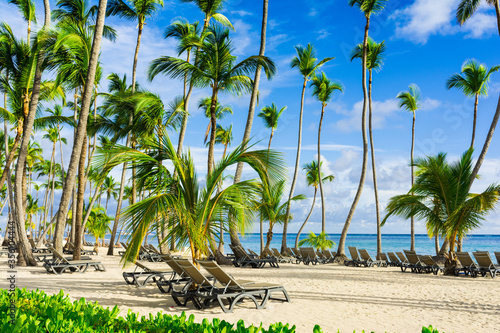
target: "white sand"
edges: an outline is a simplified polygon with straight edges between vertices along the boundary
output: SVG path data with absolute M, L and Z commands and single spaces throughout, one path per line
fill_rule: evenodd
M 266 310 L 256 310 L 250 301 L 237 306 L 234 313 L 226 314 L 218 307 L 197 311 L 190 302 L 187 307 L 177 307 L 169 295 L 160 293 L 155 284 L 142 288 L 128 285 L 123 281 L 119 255 L 112 257 L 104 255 L 105 249 L 101 247 L 99 258 L 106 266 L 107 272 L 95 272 L 92 268 L 84 274 L 66 274 L 60 275 L 48 274 L 43 267 L 18 267 L 18 288 L 41 289 L 50 294 L 63 290 L 73 299 L 85 298 L 107 307 L 119 306 L 122 316 L 130 309 L 143 315 L 160 311 L 176 314 L 186 311 L 187 315 L 194 314 L 197 322 L 207 318 L 220 318 L 233 323 L 242 318 L 247 325 L 252 324 L 259 325 L 261 321 L 265 327 L 279 321 L 296 325 L 298 332 L 311 332 L 314 325 L 319 324 L 325 332 L 361 332 L 363 328 L 367 332 L 420 332 L 422 327 L 431 324 L 441 332 L 500 332 L 500 277 L 494 280 L 490 276 L 483 278 L 460 277 L 426 274 L 402 273 L 399 268 L 353 268 L 335 264 L 311 265 L 281 264 L 279 269 L 266 267 L 262 269 L 223 267 L 236 278 L 281 284 L 285 286 L 292 300 L 291 304 L 270 300 Z M 2 274 L 0 287 L 5 288 L 6 261 L 5 256 L 0 258 Z M 168 267 L 163 263 L 147 263 L 152 267 L 164 270 Z

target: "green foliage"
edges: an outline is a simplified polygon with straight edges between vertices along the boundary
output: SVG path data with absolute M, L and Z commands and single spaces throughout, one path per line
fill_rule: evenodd
M 439 331 L 438 330 L 433 328 L 431 324 L 429 327 L 422 327 L 422 331 L 420 332 L 425 333 L 439 333 Z
M 50 296 L 39 290 L 31 291 L 16 289 L 15 294 L 16 318 L 14 327 L 10 322 L 10 316 L 3 316 L 0 320 L 0 333 L 7 332 L 11 333 L 24 332 L 36 333 L 41 332 L 79 332 L 83 333 L 104 332 L 108 333 L 119 332 L 153 332 L 226 333 L 294 333 L 296 330 L 295 326 L 289 327 L 289 324 L 277 323 L 270 325 L 267 330 L 261 326 L 257 327 L 252 325 L 248 326 L 241 320 L 234 324 L 216 318 L 211 321 L 205 319 L 200 323 L 195 323 L 193 314 L 188 317 L 184 312 L 179 315 L 164 314 L 160 312 L 155 315 L 141 316 L 130 311 L 125 317 L 119 317 L 119 311 L 116 306 L 111 309 L 102 307 L 96 302 L 86 302 L 84 298 L 73 302 L 62 291 L 58 294 Z M 8 290 L 2 289 L 0 293 L 0 311 L 5 314 L 9 312 L 10 299 Z M 314 332 L 321 333 L 321 330 L 318 325 Z
M 331 241 L 326 233 L 327 232 L 321 232 L 321 233 L 317 235 L 315 234 L 311 231 L 307 238 L 306 238 L 302 240 L 298 243 L 299 246 L 308 245 L 309 245 L 317 249 L 323 250 L 328 249 L 334 246 L 336 244 L 332 240 Z

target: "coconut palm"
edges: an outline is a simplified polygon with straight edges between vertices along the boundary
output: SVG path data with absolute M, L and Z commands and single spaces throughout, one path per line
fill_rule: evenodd
M 479 96 L 487 96 L 488 92 L 488 84 L 491 74 L 499 70 L 500 66 L 495 66 L 488 70 L 487 66 L 474 59 L 470 59 L 465 61 L 461 69 L 461 73 L 455 73 L 448 79 L 446 85 L 448 89 L 455 88 L 459 89 L 468 97 L 474 97 L 474 108 L 473 127 L 471 143 L 470 147 L 474 149 L 474 145 L 476 126 L 477 112 Z
M 86 228 L 87 232 L 94 236 L 96 245 L 100 245 L 99 240 L 100 238 L 104 239 L 105 235 L 110 231 L 109 225 L 112 219 L 106 215 L 105 210 L 102 206 L 93 206 Z
M 362 62 L 362 77 L 363 99 L 363 105 L 361 119 L 361 126 L 363 145 L 363 158 L 360 178 L 357 190 L 340 236 L 337 253 L 337 257 L 346 258 L 345 251 L 345 242 L 347 237 L 347 233 L 356 208 L 362 193 L 366 177 L 367 164 L 368 160 L 368 143 L 366 129 L 366 117 L 367 107 L 369 100 L 367 90 L 366 78 L 368 43 L 368 37 L 371 15 L 379 13 L 382 11 L 387 0 L 349 0 L 349 6 L 357 6 L 364 15 L 366 20 L 363 43 Z
M 215 110 L 217 120 L 221 120 L 229 114 L 233 114 L 232 107 L 228 105 L 224 106 L 217 102 Z M 210 97 L 205 97 L 207 98 L 203 98 L 199 101 L 198 108 L 203 110 L 206 117 L 210 119 L 211 106 L 212 102 Z M 206 143 L 211 129 L 211 121 L 209 121 L 205 134 L 204 143 Z
M 308 186 L 314 186 L 314 193 L 311 208 L 305 220 L 299 230 L 296 237 L 295 244 L 296 249 L 299 245 L 299 238 L 301 234 L 313 211 L 319 184 L 319 169 L 317 161 L 313 160 L 312 162 L 304 165 L 302 169 L 306 171 L 306 179 Z M 322 182 L 328 181 L 331 182 L 336 178 L 332 175 L 322 177 Z
M 481 0 L 461 0 L 458 6 L 456 14 L 457 21 L 462 25 L 475 13 L 481 4 Z M 495 7 L 499 36 L 500 34 L 500 8 L 498 0 L 486 0 L 486 3 Z
M 262 118 L 264 123 L 265 127 L 271 129 L 270 137 L 269 138 L 268 149 L 270 149 L 272 139 L 273 139 L 275 129 L 276 130 L 278 125 L 278 121 L 284 111 L 286 110 L 287 106 L 283 106 L 279 111 L 277 107 L 273 102 L 270 106 L 263 107 L 261 111 L 258 115 L 258 117 Z
M 478 228 L 488 212 L 492 210 L 499 200 L 500 186 L 496 184 L 489 185 L 486 190 L 479 194 L 469 193 L 470 177 L 472 170 L 472 149 L 468 149 L 461 157 L 459 161 L 449 164 L 446 159 L 446 154 L 441 153 L 436 156 L 431 156 L 415 159 L 413 164 L 417 167 L 415 183 L 407 194 L 396 196 L 390 199 L 386 210 L 387 214 L 383 221 L 384 224 L 390 216 L 395 215 L 408 219 L 412 216 L 425 219 L 428 232 L 430 236 L 439 231 L 450 243 L 450 252 L 455 251 L 456 240 L 464 237 L 473 230 Z
M 35 4 L 33 0 L 8 0 L 8 4 L 9 3 L 16 5 L 19 9 L 22 15 L 24 20 L 28 23 L 27 32 L 27 37 L 29 40 L 31 33 L 31 24 L 36 22 L 35 8 Z
M 315 72 L 323 65 L 334 58 L 330 56 L 319 61 L 317 61 L 315 50 L 311 44 L 308 44 L 306 48 L 299 46 L 295 46 L 297 54 L 291 61 L 291 68 L 297 68 L 304 79 L 302 89 L 299 120 L 297 152 L 295 163 L 295 167 L 291 185 L 288 204 L 284 222 L 282 243 L 280 252 L 285 253 L 287 247 L 286 240 L 288 223 L 291 209 L 290 205 L 297 179 L 300 162 L 302 135 L 302 124 L 305 93 L 308 81 L 315 76 Z
M 412 138 L 410 158 L 411 172 L 411 184 L 413 187 L 414 181 L 414 168 L 413 157 L 414 151 L 415 129 L 416 112 L 421 106 L 421 96 L 419 87 L 415 84 L 411 84 L 408 91 L 401 92 L 396 96 L 399 100 L 399 107 L 404 108 L 408 111 L 412 112 L 413 116 L 412 129 Z M 414 218 L 412 215 L 411 220 L 411 251 L 415 251 L 415 239 L 414 222 Z
M 379 72 L 383 64 L 383 54 L 386 50 L 385 45 L 385 41 L 378 43 L 369 37 L 367 41 L 367 48 L 366 65 L 369 72 L 368 98 L 369 100 L 369 136 L 371 156 L 373 181 L 374 185 L 375 206 L 376 210 L 377 228 L 377 258 L 380 259 L 380 255 L 382 251 L 381 241 L 380 212 L 378 195 L 378 191 L 376 171 L 375 152 L 374 145 L 372 119 L 372 84 L 373 70 Z M 356 58 L 362 59 L 363 55 L 363 44 L 358 44 L 354 49 L 351 55 L 351 61 Z
M 100 0 L 97 12 L 95 31 L 90 56 L 86 82 L 82 97 L 82 101 L 80 114 L 71 157 L 66 179 L 60 202 L 56 225 L 56 231 L 54 237 L 54 246 L 56 250 L 62 251 L 62 243 L 64 232 L 64 227 L 70 199 L 75 185 L 76 173 L 84 141 L 87 135 L 86 130 L 87 123 L 98 64 L 101 43 L 104 27 L 105 13 L 107 2 L 106 0 Z M 79 229 L 78 220 L 75 227 L 76 233 L 74 256 L 80 254 L 81 233 Z
M 311 231 L 308 236 L 308 237 L 300 241 L 298 245 L 300 246 L 307 245 L 311 246 L 318 250 L 324 250 L 332 248 L 335 244 L 336 243 L 329 239 L 328 235 L 324 231 L 317 235 L 315 234 Z
M 272 60 L 263 56 L 252 56 L 243 60 L 235 65 L 236 57 L 231 54 L 234 50 L 229 36 L 229 30 L 224 30 L 214 27 L 208 28 L 208 35 L 200 46 L 200 51 L 198 55 L 198 62 L 194 65 L 184 60 L 167 56 L 162 57 L 157 59 L 152 62 L 148 71 L 148 75 L 150 80 L 160 73 L 164 73 L 169 75 L 173 78 L 183 77 L 187 73 L 188 73 L 194 85 L 201 88 L 210 87 L 212 91 L 210 112 L 211 120 L 211 128 L 207 166 L 207 174 L 211 174 L 214 157 L 213 153 L 214 151 L 216 124 L 216 109 L 219 91 L 237 95 L 241 95 L 245 92 L 251 92 L 252 86 L 252 81 L 248 75 L 254 71 L 260 65 L 263 67 L 268 78 L 271 78 L 275 73 L 276 69 Z
M 320 76 L 314 76 L 311 85 L 313 89 L 313 95 L 322 103 L 322 107 L 319 125 L 318 128 L 318 137 L 317 154 L 318 164 L 317 162 L 318 170 L 318 174 L 321 174 L 321 149 L 320 151 L 321 143 L 321 130 L 325 109 L 333 94 L 335 90 L 343 91 L 343 87 L 340 83 L 331 81 L 323 71 Z M 320 177 L 319 183 L 322 211 L 322 233 L 326 232 L 325 204 L 324 200 L 324 196 L 322 183 L 322 179 Z
M 258 191 L 258 181 L 248 180 L 229 186 L 218 192 L 218 186 L 226 169 L 241 161 L 245 162 L 262 178 L 268 176 L 273 181 L 280 181 L 283 174 L 284 162 L 277 153 L 264 151 L 249 151 L 238 147 L 217 164 L 203 186 L 198 180 L 190 154 L 178 156 L 167 134 L 163 134 L 159 142 L 149 142 L 149 152 L 142 152 L 126 147 L 117 147 L 100 156 L 96 156 L 96 164 L 111 168 L 125 159 L 133 160 L 140 168 L 138 174 L 143 170 L 153 177 L 157 177 L 160 186 L 153 188 L 150 195 L 142 201 L 128 207 L 122 217 L 126 224 L 125 229 L 131 232 L 130 245 L 123 257 L 125 261 L 133 261 L 147 232 L 152 224 L 165 224 L 170 231 L 167 240 L 176 239 L 181 244 L 189 244 L 194 259 L 200 258 L 201 254 L 206 252 L 209 242 L 223 223 L 226 230 L 229 223 L 237 223 L 240 230 L 245 230 L 255 209 L 254 204 Z M 178 177 L 176 181 L 169 177 L 164 177 L 165 171 L 164 163 L 157 162 L 170 161 L 177 172 Z M 237 218 L 231 221 L 227 218 L 230 213 Z M 176 216 L 176 223 L 172 223 L 172 214 Z M 210 244 L 212 251 L 216 251 L 215 244 Z
M 113 177 L 111 176 L 107 176 L 104 181 L 103 184 L 102 189 L 106 194 L 106 199 L 105 210 L 107 213 L 107 208 L 109 200 L 111 196 L 116 200 L 117 198 L 118 193 L 117 191 L 119 183 L 115 181 Z

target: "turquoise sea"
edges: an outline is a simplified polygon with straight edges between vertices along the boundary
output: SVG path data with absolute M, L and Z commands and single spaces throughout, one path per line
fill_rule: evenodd
M 500 235 L 470 235 L 464 241 L 462 250 L 471 252 L 477 250 L 494 252 L 495 251 L 500 251 Z M 410 234 L 382 234 L 382 252 L 391 252 L 400 251 L 410 248 Z M 346 246 L 355 246 L 359 248 L 366 249 L 372 254 L 376 254 L 376 234 L 349 234 L 347 237 Z M 434 239 L 430 239 L 426 234 L 416 234 L 416 252 L 419 254 L 435 254 Z M 244 247 L 258 252 L 260 247 L 260 237 L 259 233 L 250 233 L 242 237 L 241 241 Z M 271 247 L 281 248 L 282 237 L 282 233 L 275 233 L 272 240 Z M 295 242 L 296 234 L 292 233 L 287 235 L 287 245 L 292 248 Z M 341 234 L 330 234 L 329 237 L 337 244 Z M 230 241 L 226 233 L 225 242 L 225 252 L 231 252 L 227 245 Z M 147 241 L 157 246 L 157 241 L 155 237 L 149 237 Z M 93 241 L 92 237 L 86 236 L 86 241 Z M 306 238 L 307 234 L 301 234 L 300 239 Z M 109 241 L 109 235 L 105 238 Z M 335 250 L 336 246 L 332 248 Z

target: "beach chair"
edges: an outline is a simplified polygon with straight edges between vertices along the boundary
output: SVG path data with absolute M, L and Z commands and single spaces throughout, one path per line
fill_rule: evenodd
M 271 248 L 271 250 L 275 258 L 277 258 L 278 262 L 283 263 L 291 263 L 293 260 L 293 258 L 288 256 L 284 256 L 279 252 L 277 248 Z
M 404 249 L 404 253 L 408 261 L 407 266 L 407 268 L 410 268 L 412 273 L 420 273 L 424 271 L 425 271 L 423 266 L 419 259 L 419 258 L 415 251 L 405 250 Z
M 279 300 L 285 302 L 290 302 L 290 298 L 285 288 L 281 285 L 248 281 L 243 282 L 236 280 L 230 275 L 225 272 L 215 261 L 197 261 L 201 266 L 221 284 L 224 288 L 222 293 L 216 293 L 218 303 L 225 313 L 232 311 L 235 305 L 245 298 L 251 299 L 255 304 L 257 309 L 265 308 L 268 300 L 271 299 Z M 283 294 L 284 298 L 272 298 L 272 294 L 277 292 Z M 222 301 L 225 299 L 229 301 L 229 307 L 224 306 Z M 257 296 L 262 300 L 259 303 L 256 298 Z
M 49 248 L 37 248 L 35 243 L 33 239 L 31 238 L 28 239 L 31 246 L 32 252 L 35 253 L 51 253 Z
M 168 293 L 172 290 L 173 286 L 182 283 L 186 283 L 190 280 L 181 267 L 176 262 L 171 255 L 165 254 L 160 256 L 161 261 L 165 262 L 172 270 L 173 274 L 171 275 L 170 279 L 161 279 L 156 281 L 157 286 L 159 290 L 163 293 Z
M 298 248 L 289 248 L 295 259 L 295 263 L 299 265 L 302 260 L 303 259 Z
M 395 253 L 391 252 L 388 252 L 387 255 L 389 258 L 389 262 L 388 260 L 389 265 L 395 267 L 399 267 L 401 266 L 401 262 L 398 258 Z
M 366 267 L 370 267 L 374 265 L 379 266 L 377 267 L 383 266 L 387 266 L 387 264 L 385 261 L 381 260 L 373 260 L 369 253 L 368 253 L 366 249 L 359 249 L 359 253 L 361 257 L 362 261 Z
M 302 259 L 301 260 L 305 265 L 309 265 L 311 262 L 314 266 L 315 265 L 320 261 L 316 254 L 316 253 L 312 247 L 303 247 L 299 248 L 301 255 Z
M 229 245 L 233 252 L 235 256 L 233 263 L 235 267 L 245 267 L 249 266 L 253 268 L 260 268 L 264 267 L 266 263 L 275 268 L 279 268 L 278 262 L 275 258 L 261 259 L 257 258 L 253 258 L 245 251 L 243 247 L 239 246 L 235 246 Z
M 175 272 L 171 271 L 159 271 L 149 268 L 145 264 L 138 261 L 134 261 L 135 269 L 131 272 L 123 272 L 122 274 L 124 279 L 126 283 L 130 285 L 134 285 L 138 287 L 143 287 L 150 282 L 155 283 L 162 280 L 170 280 Z
M 473 254 L 478 264 L 478 268 L 479 272 L 483 277 L 488 273 L 490 273 L 490 275 L 493 279 L 495 278 L 497 273 L 500 272 L 500 265 L 495 265 L 492 261 L 490 256 L 489 253 L 474 252 Z
M 462 270 L 464 274 L 465 275 L 471 275 L 471 277 L 477 277 L 477 274 L 479 271 L 477 264 L 474 261 L 468 252 L 456 252 L 457 257 L 460 263 L 460 267 L 456 267 L 454 272 L 457 277 L 459 275 Z
M 387 255 L 385 254 L 387 253 L 380 253 L 380 259 L 386 262 L 386 267 L 390 265 L 390 261 Z
M 128 246 L 124 242 L 120 242 L 121 246 L 122 246 L 123 250 L 121 250 L 117 253 L 121 256 L 123 256 L 125 252 L 126 251 Z
M 408 260 L 405 255 L 401 252 L 396 252 L 396 254 L 400 261 L 401 262 L 399 267 L 400 267 L 403 272 L 405 272 L 407 268 L 411 266 Z
M 328 260 L 326 256 L 322 253 L 322 251 L 318 249 L 318 250 L 315 251 L 320 263 L 324 264 L 328 262 Z
M 46 261 L 43 265 L 46 270 L 50 273 L 61 274 L 65 272 L 77 272 L 82 273 L 86 272 L 89 267 L 93 267 L 97 271 L 105 271 L 105 268 L 103 264 L 99 262 L 91 260 L 70 260 L 65 257 L 60 253 L 53 248 L 50 248 L 54 257 L 53 261 Z
M 81 248 L 81 254 L 84 255 L 97 255 L 97 252 L 94 250 L 88 250 Z M 70 250 L 70 254 L 73 254 L 75 248 L 73 243 L 71 242 L 66 243 L 68 244 Z
M 353 247 L 349 246 L 348 249 L 350 253 L 351 257 L 351 260 L 345 260 L 344 263 L 345 266 L 349 266 L 350 265 L 358 267 L 359 266 L 362 264 L 361 259 L 359 256 L 358 252 L 356 247 Z
M 248 253 L 251 258 L 260 258 L 261 256 L 252 250 L 250 249 L 248 249 Z M 264 255 L 263 257 L 268 257 Z
M 336 254 L 332 253 L 330 250 L 326 249 L 321 251 L 323 252 L 322 253 L 325 258 L 325 263 L 332 263 L 334 262 L 334 258 Z
M 159 255 L 151 250 L 147 248 L 143 245 L 140 246 L 139 256 L 139 260 L 146 260 L 152 262 L 156 262 L 160 260 Z
M 426 272 L 430 273 L 431 272 L 435 275 L 436 275 L 444 270 L 444 266 L 440 264 L 439 264 L 429 255 L 423 255 L 418 257 L 423 266 L 423 268 Z
M 494 252 L 495 258 L 496 256 L 497 264 L 500 265 L 500 252 Z

